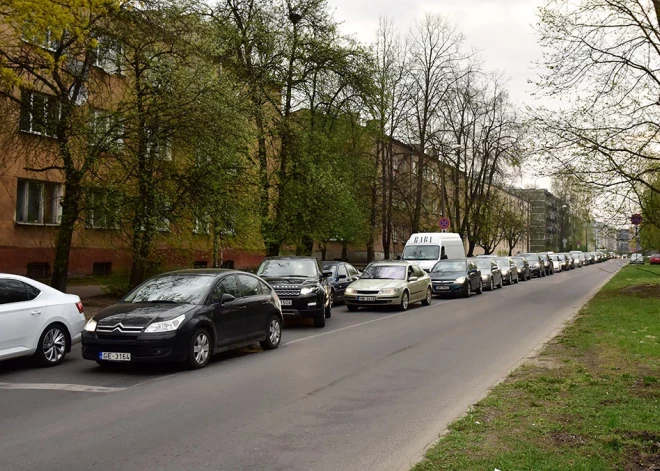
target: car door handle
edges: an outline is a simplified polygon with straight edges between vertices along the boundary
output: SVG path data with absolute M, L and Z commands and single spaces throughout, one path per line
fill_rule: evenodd
M 32 313 L 30 314 L 35 315 L 40 315 L 42 312 L 39 310 L 35 310 L 30 312 Z
M 244 306 L 241 306 L 237 308 L 240 310 L 244 310 L 248 307 Z

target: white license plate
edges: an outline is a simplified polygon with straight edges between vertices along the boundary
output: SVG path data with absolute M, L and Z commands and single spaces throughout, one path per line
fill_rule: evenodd
M 292 300 L 281 300 L 281 305 L 284 306 L 292 306 Z
M 131 361 L 131 354 L 129 353 L 102 352 L 101 352 L 99 352 L 99 360 L 116 361 Z
M 358 296 L 358 301 L 365 301 L 367 302 L 372 301 L 376 301 L 377 298 L 374 296 L 360 296 L 359 298 Z
M 450 287 L 448 286 L 436 286 L 435 289 L 438 290 L 450 290 Z

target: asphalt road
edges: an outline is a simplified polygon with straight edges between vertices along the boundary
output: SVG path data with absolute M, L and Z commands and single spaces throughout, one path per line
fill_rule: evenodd
M 38 370 L 25 361 L 0 362 L 0 468 L 10 470 L 269 470 L 405 470 L 454 418 L 458 416 L 558 328 L 582 303 L 622 265 L 620 261 L 612 261 L 515 285 L 467 299 L 437 300 L 429 307 L 413 306 L 408 312 L 382 311 L 349 313 L 343 306 L 336 307 L 324 330 L 298 324 L 285 329 L 280 349 L 264 353 L 258 348 L 220 355 L 206 369 L 192 372 L 170 367 L 132 367 L 106 371 L 82 359 L 77 347 L 62 366 Z

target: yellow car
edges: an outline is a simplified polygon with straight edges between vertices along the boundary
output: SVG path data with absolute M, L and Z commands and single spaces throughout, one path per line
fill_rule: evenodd
M 416 265 L 405 261 L 382 261 L 369 264 L 359 279 L 348 286 L 345 292 L 345 303 L 349 311 L 357 311 L 359 307 L 386 306 L 396 306 L 403 311 L 407 310 L 411 303 L 420 302 L 424 305 L 430 305 L 432 298 L 431 281 L 429 275 Z

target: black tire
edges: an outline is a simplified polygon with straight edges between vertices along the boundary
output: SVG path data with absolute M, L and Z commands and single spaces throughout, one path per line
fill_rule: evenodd
M 188 369 L 199 369 L 205 367 L 208 363 L 212 354 L 211 337 L 207 329 L 205 328 L 199 328 L 194 331 L 190 341 L 187 362 Z
M 350 304 L 346 304 L 347 309 L 351 312 L 355 312 L 358 311 L 359 307 L 355 305 Z
M 427 293 L 426 298 L 422 301 L 422 305 L 427 306 L 428 306 L 431 304 L 432 300 L 432 290 L 430 286 L 427 289 Z
M 507 280 L 506 284 L 509 285 L 513 284 L 512 283 L 512 275 L 509 275 L 507 279 Z
M 314 317 L 314 327 L 318 328 L 322 328 L 325 327 L 326 323 L 325 319 L 326 317 L 325 313 L 325 309 L 323 310 L 321 314 Z
M 470 281 L 468 280 L 467 284 L 467 288 L 465 292 L 463 294 L 464 297 L 467 298 L 471 297 L 472 289 Z
M 282 328 L 282 321 L 277 315 L 271 314 L 268 319 L 266 330 L 266 339 L 260 342 L 261 347 L 265 350 L 271 350 L 276 349 L 279 345 L 281 340 Z
M 514 282 L 516 284 L 520 283 L 519 282 L 519 276 L 518 274 Z
M 476 289 L 476 294 L 480 295 L 481 294 L 482 294 L 484 290 L 483 289 L 483 282 L 480 278 L 479 283 L 479 285 L 477 291 Z
M 489 288 L 488 286 L 488 291 L 494 291 L 495 288 L 494 279 L 491 275 L 490 279 Z
M 500 283 L 496 286 L 501 289 L 502 289 L 504 284 L 503 281 L 503 277 L 501 277 Z
M 49 367 L 58 365 L 64 360 L 66 353 L 70 348 L 69 341 L 69 335 L 66 328 L 60 324 L 50 324 L 41 334 L 34 357 L 37 364 L 43 367 Z
M 400 311 L 405 311 L 408 309 L 409 305 L 409 293 L 406 291 L 404 291 L 399 308 Z

